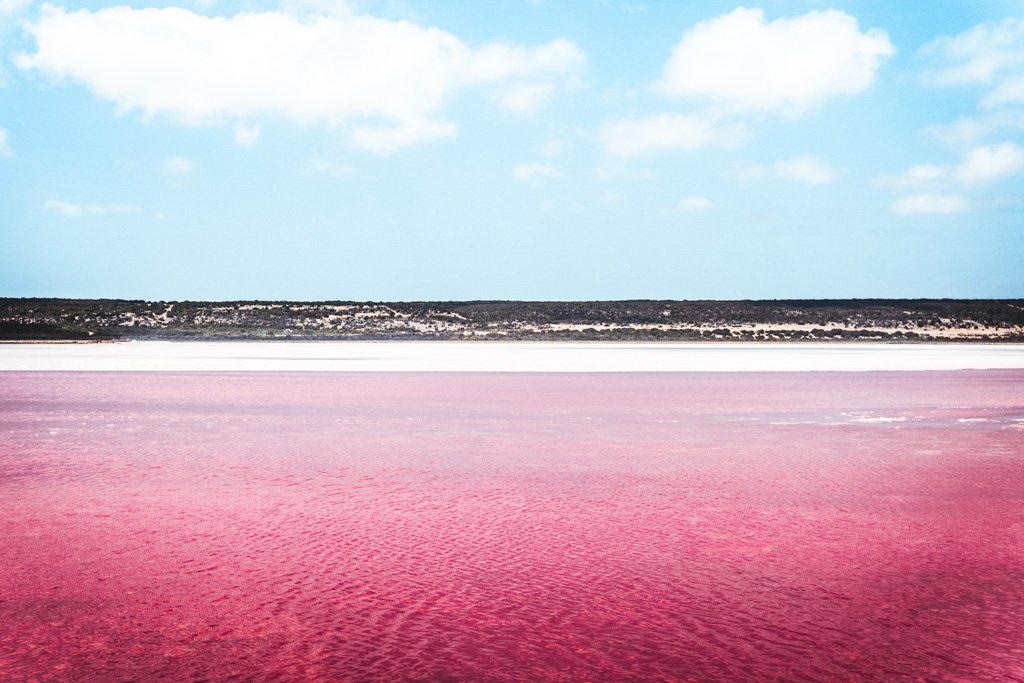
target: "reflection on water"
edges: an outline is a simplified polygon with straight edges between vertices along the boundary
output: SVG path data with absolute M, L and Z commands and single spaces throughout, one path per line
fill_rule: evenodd
M 172 680 L 1019 680 L 1024 678 L 1024 435 L 1024 371 L 930 373 L 672 374 L 0 373 L 0 679 L 97 681 Z

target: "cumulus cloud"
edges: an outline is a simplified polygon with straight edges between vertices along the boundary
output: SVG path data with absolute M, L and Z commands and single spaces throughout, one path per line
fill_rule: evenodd
M 78 217 L 89 215 L 122 214 L 137 212 L 141 209 L 132 206 L 114 205 L 79 204 L 63 200 L 55 199 L 44 201 L 43 206 L 44 210 L 56 213 L 66 217 Z
M 193 164 L 187 158 L 180 156 L 175 156 L 164 160 L 162 165 L 164 172 L 170 175 L 186 175 L 193 170 Z
M 680 200 L 679 204 L 679 208 L 685 211 L 696 211 L 705 210 L 710 208 L 714 205 L 711 200 L 707 198 L 699 196 L 687 196 Z
M 660 114 L 646 117 L 622 119 L 604 126 L 601 132 L 602 143 L 609 153 L 620 156 L 631 156 L 656 150 L 693 150 L 710 145 L 732 147 L 742 144 L 749 135 L 749 129 L 739 124 L 719 123 L 709 118 L 674 114 Z
M 856 18 L 837 10 L 815 11 L 795 17 L 767 21 L 761 9 L 739 8 L 729 13 L 699 23 L 687 30 L 672 50 L 654 89 L 667 97 L 703 100 L 707 107 L 703 112 L 685 115 L 672 113 L 625 119 L 605 125 L 600 136 L 608 153 L 626 157 L 654 150 L 692 150 L 711 145 L 733 147 L 743 143 L 752 133 L 739 117 L 745 114 L 768 113 L 799 116 L 835 97 L 855 95 L 867 89 L 874 81 L 879 66 L 896 51 L 885 32 L 878 29 L 860 31 Z M 775 171 L 794 180 L 816 184 L 830 181 L 835 173 L 807 160 L 796 160 L 789 166 Z
M 891 210 L 895 213 L 903 215 L 947 215 L 964 212 L 968 209 L 968 202 L 963 196 L 944 194 L 918 194 L 897 199 L 891 206 Z
M 777 112 L 794 116 L 807 112 L 833 97 L 855 95 L 867 89 L 873 83 L 879 66 L 896 52 L 886 33 L 880 29 L 860 30 L 856 18 L 838 10 L 813 11 L 793 18 L 783 18 L 767 22 L 761 9 L 739 8 L 729 13 L 703 22 L 687 30 L 673 49 L 657 87 L 664 95 L 707 99 L 717 106 L 736 112 Z
M 275 116 L 298 122 L 350 128 L 354 143 L 374 151 L 387 151 L 455 134 L 456 124 L 444 120 L 443 107 L 457 92 L 471 86 L 510 87 L 505 106 L 522 109 L 537 105 L 541 87 L 575 76 L 587 62 L 581 49 L 564 38 L 534 47 L 495 42 L 472 49 L 452 34 L 435 28 L 351 13 L 298 17 L 281 12 L 242 13 L 227 17 L 209 17 L 175 7 L 135 9 L 124 6 L 74 12 L 44 4 L 37 21 L 28 27 L 35 40 L 36 52 L 17 56 L 17 66 L 86 85 L 100 98 L 114 102 L 123 111 L 138 110 L 148 117 L 167 116 L 191 126 Z
M 535 183 L 545 179 L 550 179 L 562 176 L 564 173 L 555 167 L 545 164 L 535 163 L 533 164 L 521 164 L 515 167 L 513 171 L 513 177 L 522 182 Z
M 8 141 L 8 132 L 4 129 L 0 128 L 0 157 L 8 157 L 13 155 L 13 150 Z

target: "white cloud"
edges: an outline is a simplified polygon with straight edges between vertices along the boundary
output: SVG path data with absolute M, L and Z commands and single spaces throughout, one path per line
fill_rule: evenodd
M 898 199 L 890 207 L 893 212 L 902 215 L 946 215 L 964 212 L 968 209 L 968 202 L 963 196 L 943 194 L 919 194 Z
M 586 63 L 586 58 L 582 50 L 572 42 L 563 38 L 535 47 L 526 47 L 504 42 L 489 43 L 474 51 L 458 44 L 466 52 L 459 66 L 465 81 L 471 83 L 492 83 L 512 79 L 543 75 L 553 75 L 570 76 L 582 70 Z M 454 37 L 434 29 L 429 29 L 446 36 L 457 43 Z
M 455 136 L 458 129 L 454 123 L 444 121 L 424 119 L 414 119 L 391 126 L 360 126 L 352 130 L 352 141 L 356 146 L 366 150 L 381 153 L 388 153 L 409 146 Z
M 1005 78 L 980 101 L 983 108 L 990 109 L 1011 104 L 1019 104 L 1024 103 L 1024 75 L 1020 75 Z
M 24 14 L 31 4 L 31 0 L 0 0 L 0 51 L 0 87 L 6 86 L 6 75 L 5 70 L 6 54 L 10 48 L 10 43 L 5 44 L 5 38 L 7 34 L 12 33 Z
M 553 85 L 546 83 L 515 83 L 502 90 L 497 96 L 498 102 L 507 110 L 519 113 L 523 113 L 535 111 L 541 107 L 554 91 Z
M 309 158 L 306 165 L 307 171 L 311 173 L 332 175 L 337 178 L 345 178 L 354 174 L 357 170 L 354 166 L 346 164 L 340 164 L 325 158 L 317 153 Z
M 563 176 L 565 174 L 555 167 L 545 164 L 521 164 L 516 166 L 513 172 L 513 177 L 522 182 L 535 183 L 545 179 L 551 179 Z
M 997 145 L 977 147 L 970 151 L 953 173 L 955 179 L 966 184 L 978 184 L 996 181 L 1020 171 L 1024 166 L 1024 147 L 1011 143 L 1005 143 Z
M 0 0 L 0 15 L 16 14 L 24 10 L 30 4 L 31 0 Z
M 769 177 L 781 178 L 788 181 L 812 185 L 818 185 L 830 183 L 837 177 L 838 173 L 830 163 L 812 154 L 804 154 L 777 161 L 770 167 L 755 165 L 749 166 L 740 172 L 740 177 L 747 179 L 757 179 Z
M 180 156 L 175 156 L 164 160 L 162 165 L 165 173 L 172 175 L 186 175 L 193 170 L 193 164 L 187 158 Z
M 806 154 L 775 162 L 774 171 L 780 176 L 791 181 L 812 185 L 826 184 L 833 181 L 837 174 L 836 170 L 827 162 L 813 155 Z
M 1001 127 L 1020 127 L 1020 114 L 1006 108 L 1024 104 L 1024 18 L 1009 18 L 999 22 L 990 21 L 979 24 L 955 36 L 943 36 L 924 46 L 918 55 L 928 63 L 922 74 L 925 81 L 936 86 L 980 85 L 987 88 L 979 103 L 980 108 L 990 113 L 981 119 L 963 119 L 953 124 L 932 127 L 932 132 L 943 139 L 972 143 L 985 134 Z
M 686 31 L 674 48 L 656 87 L 668 96 L 707 98 L 714 104 L 734 112 L 767 111 L 798 115 L 816 107 L 832 97 L 854 95 L 866 90 L 874 81 L 877 68 L 896 51 L 886 33 L 878 28 L 860 32 L 856 18 L 837 10 L 813 11 L 800 16 L 767 22 L 761 9 L 739 8 L 729 13 L 700 23 Z
M 876 180 L 877 184 L 898 189 L 937 189 L 979 185 L 998 181 L 1024 170 L 1024 148 L 1014 143 L 1003 143 L 998 145 L 984 146 L 977 146 L 969 150 L 958 165 L 921 164 L 913 167 L 898 175 L 883 176 Z
M 13 156 L 13 150 L 8 141 L 9 133 L 4 129 L 0 128 L 0 157 L 6 157 Z
M 298 122 L 350 127 L 353 141 L 368 150 L 387 151 L 456 134 L 456 125 L 443 119 L 444 106 L 459 90 L 472 86 L 507 87 L 505 106 L 527 108 L 538 105 L 545 86 L 573 78 L 585 66 L 585 54 L 573 43 L 562 38 L 534 47 L 492 42 L 473 49 L 453 35 L 439 29 L 344 12 L 298 17 L 281 12 L 250 12 L 227 17 L 208 17 L 175 7 L 136 9 L 125 7 L 73 11 L 44 4 L 38 20 L 28 28 L 35 37 L 36 52 L 17 56 L 17 66 L 86 85 L 100 98 L 114 102 L 120 110 L 140 110 L 146 117 L 167 116 L 189 125 L 209 125 L 274 115 Z
M 932 185 L 946 181 L 949 177 L 952 167 L 947 165 L 925 164 L 920 164 L 909 169 L 902 174 L 883 176 L 877 180 L 877 184 L 900 189 L 912 188 Z
M 43 210 L 50 211 L 68 217 L 77 217 L 89 215 L 121 214 L 138 212 L 140 209 L 137 207 L 120 205 L 104 205 L 104 206 L 92 204 L 81 205 L 63 200 L 48 200 L 43 203 Z
M 498 83 L 498 87 L 493 90 L 493 99 L 501 106 L 511 112 L 522 113 L 534 112 L 544 105 L 559 88 L 572 88 L 577 86 L 576 75 L 582 71 L 586 64 L 586 55 L 573 43 L 564 39 L 559 39 L 532 49 L 503 42 L 487 44 L 480 48 L 467 63 L 466 76 L 468 84 Z
M 0 28 L 2 24 L 23 13 L 31 4 L 31 0 L 0 0 Z
M 737 124 L 721 124 L 707 118 L 674 114 L 662 114 L 641 118 L 627 118 L 605 125 L 601 132 L 602 142 L 609 153 L 619 156 L 630 156 L 657 150 L 692 150 L 711 145 L 733 147 L 743 143 L 749 136 L 749 130 L 744 126 Z
M 989 21 L 977 25 L 955 36 L 943 36 L 923 46 L 919 54 L 932 64 L 924 72 L 925 79 L 932 84 L 945 86 L 975 84 L 991 85 L 1008 72 L 1013 72 L 1024 67 L 1024 19 L 1009 18 L 999 22 Z
M 954 36 L 943 36 L 925 45 L 918 55 L 927 62 L 922 74 L 924 81 L 937 86 L 983 86 L 985 91 L 979 102 L 980 113 L 976 116 L 960 118 L 954 122 L 930 126 L 925 130 L 951 147 L 967 150 L 957 167 L 946 167 L 946 181 L 949 185 L 970 186 L 999 181 L 1024 170 L 1024 147 L 1013 143 L 977 145 L 997 132 L 1019 132 L 1024 129 L 1024 114 L 1019 107 L 1024 104 L 1024 18 L 1008 18 L 1001 21 L 984 22 Z
M 251 125 L 243 121 L 239 121 L 236 125 L 234 134 L 234 138 L 237 145 L 245 147 L 254 145 L 259 139 L 263 128 L 259 124 Z
M 707 198 L 699 196 L 687 196 L 680 200 L 679 204 L 679 208 L 686 211 L 697 211 L 709 209 L 713 206 L 713 203 Z
M 1024 130 L 1024 112 L 1009 110 L 987 112 L 979 117 L 963 117 L 953 122 L 928 126 L 925 130 L 937 139 L 950 147 L 959 148 L 968 147 L 974 145 L 981 140 L 1003 130 L 1019 131 Z
M 355 13 L 354 0 L 283 0 L 278 4 L 282 10 L 293 15 L 300 16 L 319 15 L 344 18 Z M 204 3 L 215 4 L 218 0 L 193 0 L 199 7 Z

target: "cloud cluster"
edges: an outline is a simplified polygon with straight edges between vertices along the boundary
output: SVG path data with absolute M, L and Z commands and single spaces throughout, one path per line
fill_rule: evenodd
M 963 117 L 954 122 L 932 126 L 927 130 L 944 143 L 956 147 L 970 146 L 1000 131 L 1019 132 L 1024 129 L 1024 18 L 1010 18 L 997 22 L 984 22 L 956 35 L 937 38 L 920 49 L 918 57 L 924 64 L 922 78 L 925 83 L 938 87 L 974 87 L 982 90 L 978 104 L 980 112 L 976 115 Z
M 896 201 L 890 208 L 897 214 L 945 214 L 961 212 L 968 208 L 967 200 L 959 193 L 977 186 L 997 182 L 1024 171 L 1024 147 L 1010 142 L 1000 144 L 975 147 L 967 151 L 959 163 L 954 165 L 919 164 L 898 175 L 880 177 L 877 183 L 902 191 L 931 190 L 925 193 L 902 198 Z
M 1014 143 L 1008 142 L 995 145 L 979 146 L 968 151 L 958 165 L 923 164 L 912 167 L 902 174 L 894 176 L 883 176 L 878 183 L 899 189 L 944 186 L 954 183 L 965 185 L 978 185 L 999 181 L 1024 170 L 1024 147 Z
M 0 157 L 13 156 L 13 150 L 8 141 L 8 132 L 4 129 L 0 128 Z
M 587 59 L 576 45 L 562 38 L 536 47 L 493 42 L 474 49 L 448 32 L 407 22 L 350 14 L 298 17 L 282 12 L 254 12 L 214 18 L 175 7 L 136 9 L 125 7 L 73 11 L 44 4 L 37 21 L 29 26 L 37 50 L 17 57 L 17 66 L 83 84 L 124 111 L 139 110 L 147 116 L 168 116 L 192 126 L 269 117 L 347 128 L 356 145 L 381 152 L 453 135 L 457 125 L 444 119 L 444 106 L 461 90 L 478 85 L 505 90 L 504 103 L 514 110 L 536 107 L 556 85 L 580 72 Z M 258 135 L 252 127 L 235 130 L 239 144 L 251 144 Z
M 665 114 L 624 119 L 604 126 L 601 137 L 609 154 L 629 155 L 658 150 L 690 150 L 709 145 L 736 146 L 751 136 L 749 125 L 736 117 L 753 114 L 771 114 L 795 117 L 809 113 L 834 97 L 857 95 L 871 86 L 882 63 L 896 52 L 886 33 L 880 29 L 860 30 L 856 18 L 838 10 L 814 11 L 795 17 L 766 21 L 763 10 L 742 8 L 692 26 L 673 47 L 654 90 L 667 98 L 694 100 L 705 109 L 683 114 Z
M 952 122 L 929 126 L 926 131 L 942 142 L 959 151 L 962 156 L 958 164 L 919 164 L 896 176 L 883 176 L 878 183 L 900 190 L 924 192 L 899 199 L 890 208 L 897 214 L 946 214 L 964 212 L 970 207 L 963 193 L 979 186 L 1000 181 L 1024 170 L 1024 147 L 1011 141 L 985 145 L 979 143 L 998 134 L 1020 134 L 1024 125 L 1024 19 L 1009 18 L 1002 21 L 984 22 L 956 35 L 939 37 L 922 47 L 917 56 L 923 63 L 921 77 L 924 82 L 935 87 L 975 87 L 981 89 L 977 114 L 962 117 Z
M 1024 19 L 1009 18 L 999 22 L 983 22 L 958 35 L 941 37 L 922 47 L 921 55 L 932 63 L 924 72 L 925 80 L 939 86 L 982 85 L 988 88 L 981 102 L 983 107 L 993 107 L 1009 103 L 1024 103 Z
M 861 33 L 856 18 L 838 10 L 814 11 L 800 16 L 767 22 L 761 9 L 739 8 L 729 13 L 700 23 L 686 31 L 666 63 L 658 87 L 664 94 L 675 97 L 705 98 L 720 107 L 733 111 L 758 111 L 800 115 L 834 97 L 854 95 L 864 91 L 873 83 L 877 68 L 896 51 L 886 33 L 878 28 Z

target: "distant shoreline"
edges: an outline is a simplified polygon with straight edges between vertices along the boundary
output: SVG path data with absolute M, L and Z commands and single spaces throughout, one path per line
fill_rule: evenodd
M 609 340 L 562 340 L 552 341 L 544 339 L 416 339 L 306 338 L 289 337 L 269 339 L 220 338 L 200 339 L 187 338 L 165 339 L 161 338 L 135 339 L 0 339 L 0 346 L 34 346 L 121 345 L 139 343 L 188 344 L 259 344 L 282 345 L 353 344 L 447 344 L 455 343 L 471 345 L 496 346 L 519 344 L 526 345 L 597 345 L 620 346 L 638 345 L 669 346 L 681 344 L 696 346 L 732 345 L 759 346 L 767 347 L 790 344 L 801 345 L 867 346 L 872 345 L 901 346 L 1012 346 L 1024 343 L 1015 339 L 980 340 L 976 339 L 930 339 L 920 340 L 886 339 L 847 340 L 835 339 L 785 339 L 751 340 L 737 339 L 676 341 L 672 340 L 647 340 L 637 341 L 625 339 Z
M 38 299 L 0 298 L 0 341 L 39 342 L 160 341 L 335 341 L 628 342 L 761 342 L 1024 343 L 1024 299 L 984 300 L 917 299 L 911 300 L 863 299 L 841 300 L 719 301 L 649 300 L 536 302 L 514 301 L 423 302 L 303 302 L 231 301 L 223 302 Z

